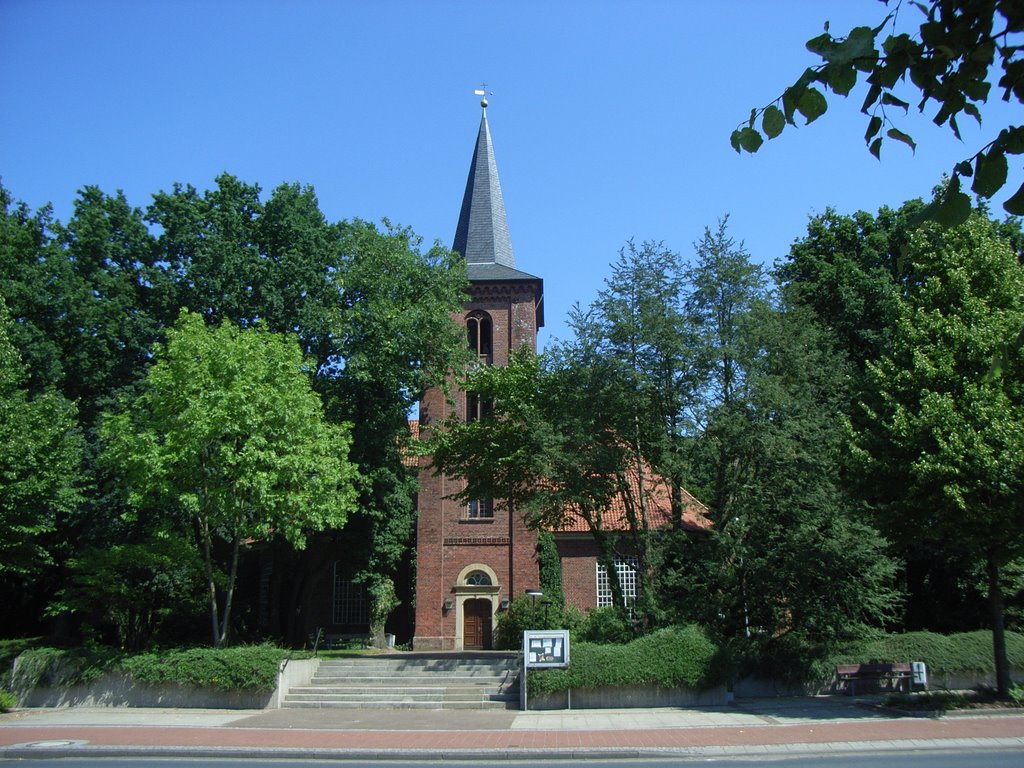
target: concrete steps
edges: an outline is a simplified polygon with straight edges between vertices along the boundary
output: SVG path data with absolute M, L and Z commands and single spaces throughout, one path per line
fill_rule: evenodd
M 281 705 L 291 708 L 456 709 L 516 709 L 519 705 L 519 686 L 520 664 L 518 654 L 485 653 L 391 654 L 372 657 L 322 660 L 310 684 L 290 688 Z

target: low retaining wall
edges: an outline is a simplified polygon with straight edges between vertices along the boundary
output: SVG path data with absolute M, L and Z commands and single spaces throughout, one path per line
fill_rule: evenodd
M 966 690 L 983 686 L 995 689 L 996 685 L 995 672 L 956 673 L 945 675 L 933 675 L 929 670 L 928 681 L 928 690 Z M 1024 682 L 1024 669 L 1018 668 L 1010 668 L 1009 673 L 1010 679 L 1019 682 Z
M 848 693 L 846 688 L 838 683 L 835 678 L 803 684 L 786 683 L 782 681 L 757 678 L 745 678 L 735 681 L 733 692 L 736 698 L 779 697 L 806 696 Z M 996 688 L 995 672 L 964 672 L 949 674 L 934 674 L 929 669 L 927 690 L 935 691 L 948 690 L 968 690 L 981 687 Z M 892 689 L 880 684 L 872 688 L 870 681 L 858 682 L 858 692 L 887 692 Z M 1024 669 L 1010 668 L 1010 679 L 1017 681 L 1024 681 Z
M 578 689 L 551 694 L 527 695 L 526 708 L 530 710 L 587 709 L 607 709 L 630 708 L 722 706 L 726 704 L 726 690 L 723 685 L 699 691 L 686 688 L 669 689 L 656 686 L 610 686 L 591 689 Z
M 274 694 L 273 708 L 280 708 L 283 700 L 290 687 L 309 686 L 320 664 L 320 658 L 310 658 L 308 659 L 286 660 L 281 664 L 278 679 L 278 684 Z
M 140 683 L 123 674 L 107 674 L 88 685 L 65 687 L 40 687 L 15 692 L 20 707 L 110 706 L 229 709 L 277 709 L 289 687 L 309 684 L 319 663 L 319 658 L 283 661 L 279 671 L 277 688 L 272 691 L 224 691 L 212 688 L 200 688 L 169 683 L 165 684 Z

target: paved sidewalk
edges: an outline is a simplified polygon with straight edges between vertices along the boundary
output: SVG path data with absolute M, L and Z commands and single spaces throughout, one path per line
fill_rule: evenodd
M 437 759 L 478 756 L 492 759 L 589 757 L 678 756 L 706 757 L 910 749 L 995 748 L 1024 750 L 1024 714 L 1011 712 L 937 718 L 899 716 L 842 696 L 789 699 L 747 699 L 726 707 L 529 712 L 499 711 L 290 709 L 259 711 L 110 708 L 31 709 L 0 716 L 0 758 L 106 755 L 176 755 L 193 754 L 247 757 L 393 758 Z

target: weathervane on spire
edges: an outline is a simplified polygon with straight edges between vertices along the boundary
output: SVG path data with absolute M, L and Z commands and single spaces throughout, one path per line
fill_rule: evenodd
M 481 98 L 480 104 L 482 108 L 486 109 L 488 105 L 487 95 L 493 95 L 493 92 L 486 92 L 486 82 L 483 82 L 480 87 L 474 90 L 474 94 L 484 98 Z

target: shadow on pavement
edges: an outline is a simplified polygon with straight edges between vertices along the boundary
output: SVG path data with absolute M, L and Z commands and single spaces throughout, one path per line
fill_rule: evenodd
M 736 711 L 758 716 L 769 722 L 809 722 L 839 720 L 878 720 L 895 719 L 901 715 L 877 708 L 880 698 L 857 698 L 846 696 L 817 696 L 815 697 L 769 698 L 740 698 L 730 707 Z

